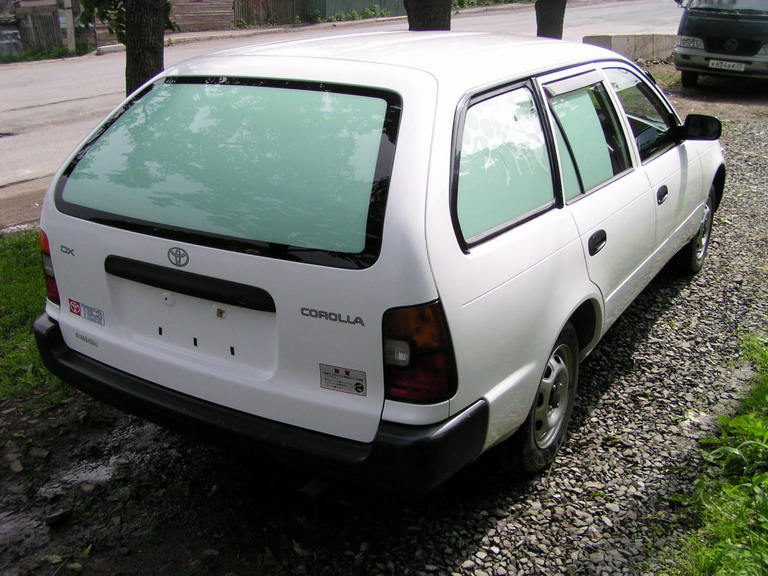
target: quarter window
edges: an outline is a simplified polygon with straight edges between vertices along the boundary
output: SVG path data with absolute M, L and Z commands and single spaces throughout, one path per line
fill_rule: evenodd
M 473 103 L 467 112 L 462 132 L 456 191 L 458 222 L 465 242 L 473 243 L 554 204 L 554 191 L 549 154 L 538 110 L 531 92 L 526 86 Z
M 624 69 L 612 68 L 604 71 L 608 79 L 615 91 L 628 118 L 642 161 L 674 144 L 671 128 L 674 122 L 673 114 L 663 104 L 648 85 L 632 72 Z
M 582 190 L 587 191 L 602 184 L 630 167 L 628 148 L 614 110 L 610 103 L 605 87 L 600 81 L 591 85 L 561 93 L 550 91 L 550 102 L 567 151 L 571 157 L 564 160 L 564 166 L 574 165 Z M 574 191 L 566 189 L 566 198 L 575 197 Z

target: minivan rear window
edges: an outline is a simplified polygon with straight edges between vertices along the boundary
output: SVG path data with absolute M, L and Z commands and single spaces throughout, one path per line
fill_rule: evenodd
M 83 148 L 67 168 L 57 191 L 57 206 L 66 214 L 155 235 L 262 255 L 348 268 L 366 267 L 374 262 L 380 249 L 384 213 L 402 101 L 395 93 L 323 84 L 220 78 L 165 78 L 137 97 Z

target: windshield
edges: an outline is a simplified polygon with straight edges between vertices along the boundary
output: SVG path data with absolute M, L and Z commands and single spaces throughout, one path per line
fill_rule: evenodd
M 689 0 L 687 7 L 690 9 L 699 9 L 741 12 L 741 11 L 754 12 L 760 12 L 768 14 L 768 0 Z
M 393 148 L 400 107 L 399 98 L 395 94 L 303 83 L 238 81 L 234 79 L 167 79 L 161 81 L 127 107 L 104 131 L 86 146 L 67 169 L 57 192 L 57 205 L 66 213 L 104 223 L 205 244 L 220 245 L 251 253 L 327 263 L 330 255 L 336 257 L 335 266 L 358 267 L 375 259 L 379 248 L 385 199 L 393 157 Z

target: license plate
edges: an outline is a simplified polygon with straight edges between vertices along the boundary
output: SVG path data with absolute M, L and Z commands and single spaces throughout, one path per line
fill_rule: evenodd
M 724 61 L 718 60 L 710 60 L 709 64 L 709 68 L 713 69 L 717 69 L 733 71 L 744 72 L 745 70 L 745 65 L 744 63 Z

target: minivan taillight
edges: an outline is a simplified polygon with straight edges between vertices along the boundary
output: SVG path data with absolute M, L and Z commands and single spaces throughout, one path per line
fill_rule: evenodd
M 413 307 L 391 309 L 385 312 L 383 319 L 385 399 L 416 404 L 433 404 L 449 400 L 457 391 L 457 380 L 455 358 L 448 328 L 441 305 L 436 302 Z
M 40 248 L 46 288 L 46 296 L 48 300 L 57 305 L 60 305 L 60 299 L 59 292 L 54 272 L 52 261 L 49 241 L 47 236 L 42 230 L 40 233 Z

